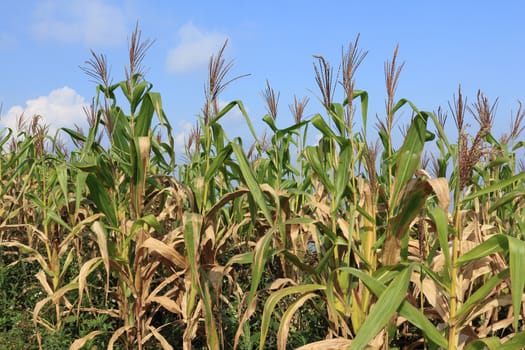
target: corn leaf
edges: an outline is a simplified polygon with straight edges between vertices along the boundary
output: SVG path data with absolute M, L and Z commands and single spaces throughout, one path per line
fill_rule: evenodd
M 407 301 L 404 300 L 398 310 L 400 316 L 404 317 L 415 326 L 423 331 L 429 340 L 442 347 L 447 348 L 447 341 L 444 337 L 429 320 L 427 317 Z M 371 276 L 360 270 L 353 268 L 339 268 L 343 271 L 347 271 L 352 274 L 361 279 L 366 286 L 378 297 L 384 294 L 387 287 L 377 279 Z
M 476 260 L 494 253 L 503 252 L 508 252 L 510 262 L 509 267 L 510 271 L 511 289 L 512 302 L 514 310 L 514 325 L 517 329 L 521 308 L 521 300 L 525 284 L 525 274 L 522 267 L 525 266 L 525 242 L 513 237 L 506 235 L 499 234 L 491 237 L 479 245 L 458 258 L 457 264 L 462 265 L 469 261 Z
M 390 202 L 390 208 L 395 208 L 399 205 L 400 196 L 404 193 L 403 189 L 407 184 L 409 180 L 413 177 L 415 172 L 420 165 L 420 160 L 425 140 L 427 117 L 427 113 L 418 113 L 412 122 L 406 135 L 405 140 L 401 148 L 396 154 L 396 172 Z
M 268 223 L 273 226 L 273 220 L 269 209 L 266 204 L 265 198 L 257 181 L 254 173 L 248 162 L 248 161 L 240 145 L 236 143 L 231 143 L 234 152 L 242 175 L 244 180 L 250 191 L 256 203 L 262 212 Z
M 100 183 L 98 179 L 94 174 L 90 173 L 86 179 L 86 183 L 88 187 L 90 192 L 89 196 L 95 204 L 98 210 L 104 214 L 112 227 L 118 227 L 118 221 L 116 211 L 113 200 L 110 198 L 109 194 L 106 189 Z
M 405 268 L 399 273 L 380 296 L 376 303 L 371 310 L 366 319 L 357 333 L 350 347 L 350 350 L 357 349 L 363 349 L 377 334 L 381 329 L 385 327 L 390 320 L 392 316 L 404 301 L 410 280 L 411 268 Z
M 487 194 L 497 191 L 509 186 L 518 181 L 523 181 L 525 178 L 525 172 L 521 172 L 516 175 L 509 178 L 499 180 L 493 184 L 482 189 L 478 190 L 470 195 L 466 196 L 462 201 L 468 201 L 481 196 Z
M 317 284 L 307 284 L 303 285 L 288 287 L 282 289 L 274 292 L 269 296 L 265 303 L 262 316 L 261 323 L 260 346 L 259 344 L 260 349 L 264 349 L 264 348 L 272 314 L 275 307 L 280 300 L 285 297 L 294 294 L 307 294 L 316 291 L 323 290 L 327 287 Z
M 69 350 L 78 350 L 82 348 L 85 344 L 87 341 L 91 340 L 97 336 L 105 333 L 104 331 L 96 330 L 89 333 L 83 337 L 75 340 L 71 345 L 70 344 Z
M 440 246 L 445 258 L 445 263 L 446 269 L 445 273 L 449 282 L 451 278 L 450 273 L 452 270 L 452 262 L 449 248 L 448 243 L 449 242 L 448 235 L 448 220 L 447 213 L 441 208 L 437 207 L 430 211 L 429 214 L 436 226 L 437 233 Z
M 345 142 L 341 147 L 339 158 L 339 163 L 335 175 L 334 197 L 333 210 L 337 210 L 339 207 L 342 198 L 344 194 L 348 187 L 349 177 L 349 172 L 351 159 L 353 151 L 350 142 Z M 335 212 L 332 212 L 332 215 L 335 215 Z

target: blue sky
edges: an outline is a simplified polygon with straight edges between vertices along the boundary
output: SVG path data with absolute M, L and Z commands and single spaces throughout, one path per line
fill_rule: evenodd
M 107 55 L 114 81 L 121 81 L 126 60 L 127 40 L 138 19 L 144 37 L 156 40 L 144 61 L 148 79 L 162 95 L 165 109 L 176 131 L 180 144 L 194 123 L 203 103 L 203 91 L 208 59 L 225 40 L 230 41 L 225 56 L 235 61 L 231 76 L 246 74 L 251 75 L 235 82 L 221 95 L 221 101 L 242 100 L 256 126 L 266 111 L 260 94 L 267 78 L 275 90 L 281 92 L 278 124 L 284 127 L 293 123 L 288 107 L 294 95 L 311 97 L 307 113 L 322 112 L 313 71 L 313 55 L 323 55 L 337 70 L 343 49 L 360 33 L 360 47 L 369 52 L 357 73 L 356 88 L 367 90 L 370 95 L 370 128 L 375 124 L 374 117 L 384 115 L 385 95 L 383 65 L 399 43 L 399 59 L 405 62 L 397 93 L 397 98 L 406 97 L 423 110 L 435 110 L 440 106 L 446 107 L 460 84 L 471 103 L 480 88 L 492 102 L 499 97 L 496 121 L 496 135 L 508 130 L 511 113 L 517 111 L 517 100 L 525 100 L 525 70 L 523 66 L 525 55 L 524 5 L 518 1 L 243 1 L 32 0 L 0 2 L 0 71 L 1 75 L 0 102 L 3 106 L 0 127 L 11 126 L 16 115 L 40 113 L 53 128 L 83 123 L 82 105 L 88 103 L 95 92 L 95 86 L 79 68 L 90 56 L 89 49 Z M 246 130 L 241 118 L 233 113 L 223 121 L 229 136 L 242 135 Z M 398 118 L 398 125 L 402 125 L 410 115 L 406 113 Z

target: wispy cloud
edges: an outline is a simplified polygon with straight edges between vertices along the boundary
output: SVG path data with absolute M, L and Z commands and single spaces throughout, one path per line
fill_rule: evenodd
M 174 141 L 175 151 L 179 153 L 183 153 L 186 145 L 187 139 L 194 127 L 194 124 L 186 120 L 179 120 L 177 123 L 177 130 L 175 133 L 174 137 Z
M 183 73 L 191 71 L 206 64 L 212 54 L 216 53 L 227 38 L 225 34 L 217 32 L 206 32 L 196 27 L 190 22 L 181 27 L 178 32 L 179 44 L 168 52 L 167 63 L 167 68 L 170 73 Z
M 125 42 L 127 33 L 126 21 L 124 12 L 119 8 L 107 1 L 103 0 L 93 0 L 89 1 L 77 0 L 42 0 L 38 1 L 33 13 L 35 22 L 32 27 L 33 32 L 35 36 L 41 39 L 57 40 L 62 42 L 73 43 L 79 42 L 87 46 L 114 46 Z
M 14 129 L 16 129 L 18 118 L 22 115 L 27 119 L 36 115 L 40 115 L 44 124 L 48 125 L 53 135 L 58 128 L 65 127 L 73 128 L 75 124 L 81 126 L 87 124 L 82 107 L 87 105 L 83 97 L 79 95 L 76 91 L 66 86 L 52 91 L 49 95 L 27 100 L 24 106 L 17 105 L 10 108 L 5 115 L 0 118 L 0 125 Z

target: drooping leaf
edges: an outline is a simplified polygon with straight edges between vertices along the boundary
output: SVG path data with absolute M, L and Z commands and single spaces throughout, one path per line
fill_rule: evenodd
M 306 285 L 301 285 L 283 288 L 270 294 L 264 305 L 263 313 L 261 321 L 261 325 L 260 344 L 259 342 L 260 349 L 264 349 L 264 347 L 273 311 L 278 302 L 283 298 L 290 295 L 295 294 L 307 294 L 316 291 L 323 290 L 327 287 L 317 284 L 304 284 Z
M 89 196 L 91 200 L 95 203 L 97 209 L 105 215 L 112 227 L 118 227 L 118 222 L 116 210 L 114 203 L 105 187 L 101 185 L 98 179 L 94 174 L 90 173 L 86 179 L 86 183 L 89 189 Z

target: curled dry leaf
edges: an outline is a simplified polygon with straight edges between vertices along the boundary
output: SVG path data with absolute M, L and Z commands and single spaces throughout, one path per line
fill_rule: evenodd
M 329 339 L 316 342 L 312 343 L 296 348 L 296 350 L 348 350 L 350 347 L 352 342 L 350 339 L 338 338 L 333 339 Z

